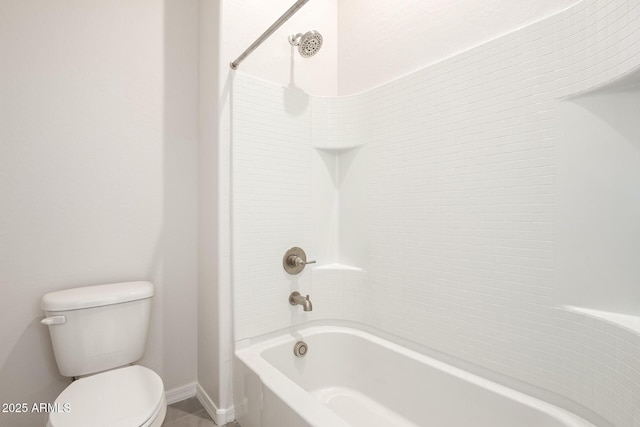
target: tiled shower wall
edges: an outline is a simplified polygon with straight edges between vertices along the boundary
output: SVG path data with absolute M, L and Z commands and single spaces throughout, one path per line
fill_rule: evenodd
M 313 319 L 342 319 L 359 321 L 565 396 L 590 409 L 619 427 L 640 425 L 640 337 L 630 330 L 557 308 L 554 296 L 554 266 L 555 105 L 562 99 L 608 83 L 640 66 L 640 4 L 636 1 L 586 1 L 562 13 L 373 90 L 355 96 L 331 99 L 312 98 L 239 75 L 234 82 L 233 173 L 233 238 L 235 339 L 248 338 Z M 288 246 L 304 246 L 312 256 L 318 242 L 313 237 L 313 192 L 320 188 L 337 209 L 336 245 L 331 264 L 307 269 L 301 277 L 289 277 L 282 271 L 281 257 Z M 285 304 L 289 291 L 311 293 L 315 311 L 307 314 Z M 321 185 L 323 164 L 330 172 L 331 185 Z M 336 195 L 325 194 L 333 186 Z
M 234 321 L 235 340 L 253 337 L 310 320 L 328 319 L 363 320 L 365 302 L 362 297 L 363 274 L 361 270 L 336 265 L 335 249 L 321 247 L 320 241 L 335 240 L 336 229 L 331 218 L 337 209 L 331 204 L 339 197 L 335 180 L 336 156 L 312 149 L 312 106 L 317 100 L 290 88 L 284 88 L 237 74 L 234 81 L 233 108 L 232 181 L 232 234 Z M 307 253 L 309 260 L 317 260 L 317 264 L 307 267 L 298 275 L 289 275 L 283 270 L 282 259 L 285 251 L 294 246 L 302 247 Z M 288 296 L 293 291 L 311 295 L 314 311 L 305 313 L 300 308 L 288 305 Z

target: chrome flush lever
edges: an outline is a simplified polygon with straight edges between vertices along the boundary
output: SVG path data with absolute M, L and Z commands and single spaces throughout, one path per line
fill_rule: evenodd
M 301 272 L 307 264 L 312 264 L 317 262 L 315 261 L 307 261 L 305 251 L 298 247 L 294 247 L 287 250 L 283 258 L 283 266 L 285 270 L 290 274 L 297 274 Z

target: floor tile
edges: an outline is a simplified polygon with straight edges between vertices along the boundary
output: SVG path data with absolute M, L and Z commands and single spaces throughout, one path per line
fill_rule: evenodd
M 163 423 L 162 427 L 217 427 L 213 421 L 207 419 L 201 418 L 192 414 L 190 414 L 168 423 Z
M 196 397 L 193 397 L 167 406 L 167 412 L 162 427 L 217 427 L 211 418 Z M 241 427 L 238 423 L 234 422 L 223 425 L 223 427 Z

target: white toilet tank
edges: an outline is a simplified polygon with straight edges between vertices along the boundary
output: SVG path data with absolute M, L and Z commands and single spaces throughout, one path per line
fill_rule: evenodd
M 142 357 L 146 343 L 153 284 L 145 281 L 137 281 L 82 287 L 48 293 L 42 297 L 41 306 L 47 316 L 41 323 L 48 325 L 56 361 L 61 374 L 68 377 L 86 375 L 129 364 L 138 360 Z

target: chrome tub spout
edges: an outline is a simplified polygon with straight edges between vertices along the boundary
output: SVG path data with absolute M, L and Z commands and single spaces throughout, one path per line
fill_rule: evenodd
M 305 312 L 312 311 L 312 304 L 309 298 L 309 295 L 306 295 L 306 297 L 302 296 L 299 292 L 295 291 L 290 294 L 289 301 L 290 305 L 299 305 L 303 306 L 303 309 Z

